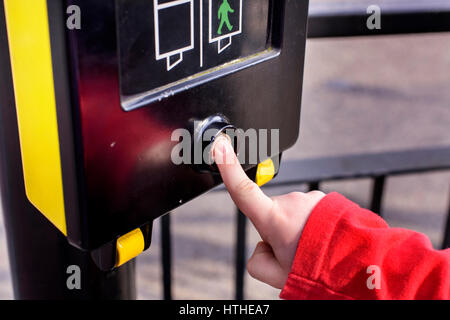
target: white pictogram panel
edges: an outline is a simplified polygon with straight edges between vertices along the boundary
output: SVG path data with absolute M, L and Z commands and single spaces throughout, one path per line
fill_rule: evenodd
M 176 0 L 162 3 L 158 0 L 154 0 L 154 18 L 155 40 L 155 52 L 156 60 L 166 59 L 167 63 L 167 71 L 171 70 L 177 65 L 183 61 L 183 56 L 184 52 L 194 49 L 194 0 Z M 179 20 L 186 23 L 173 31 L 173 25 L 170 26 L 171 33 L 179 31 L 179 34 L 186 35 L 185 39 L 181 39 L 182 44 L 177 48 L 173 48 L 173 44 L 174 42 L 170 34 L 165 34 L 164 25 L 162 25 L 163 16 L 170 14 L 169 10 L 185 9 L 183 12 L 183 16 L 179 16 Z M 172 47 L 169 47 L 163 44 L 170 43 Z M 176 60 L 171 60 L 174 56 Z

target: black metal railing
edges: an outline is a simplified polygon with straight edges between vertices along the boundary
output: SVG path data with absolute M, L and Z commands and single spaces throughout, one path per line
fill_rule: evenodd
M 310 0 L 308 28 L 308 38 L 364 36 L 417 33 L 442 32 L 450 31 L 450 2 L 446 0 L 421 0 L 401 1 L 397 0 L 381 1 L 380 2 L 382 28 L 370 30 L 366 23 L 368 18 L 367 9 L 370 5 L 377 4 L 377 1 L 369 0 L 343 0 L 339 1 L 319 0 Z
M 450 146 L 440 148 L 379 153 L 325 158 L 282 162 L 280 172 L 276 179 L 264 188 L 275 188 L 285 186 L 297 186 L 306 184 L 309 190 L 319 190 L 322 182 L 360 178 L 371 178 L 373 182 L 370 210 L 382 215 L 383 192 L 388 178 L 397 175 L 404 175 L 425 172 L 450 170 Z M 415 0 L 407 2 L 393 0 L 382 5 L 382 28 L 378 30 L 369 30 L 366 25 L 368 15 L 366 10 L 371 1 L 351 1 L 346 0 L 329 3 L 318 1 L 310 1 L 310 8 L 308 38 L 367 36 L 392 34 L 438 32 L 450 32 L 450 2 L 442 0 L 423 1 Z M 244 299 L 244 279 L 246 260 L 246 232 L 247 218 L 237 209 L 236 222 L 235 268 L 235 298 L 239 300 Z M 172 255 L 171 248 L 170 215 L 166 215 L 161 220 L 162 246 L 162 259 L 164 298 L 171 299 Z M 443 239 L 442 248 L 450 248 L 450 200 L 448 214 Z

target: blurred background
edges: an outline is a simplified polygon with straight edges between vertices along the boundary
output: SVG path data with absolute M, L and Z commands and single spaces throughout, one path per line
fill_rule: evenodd
M 450 34 L 436 34 L 320 39 L 308 40 L 305 69 L 300 137 L 296 145 L 282 156 L 284 161 L 354 154 L 371 153 L 430 147 L 450 146 Z M 234 295 L 234 251 L 236 227 L 236 210 L 228 194 L 224 192 L 211 192 L 172 212 L 173 276 L 173 298 L 178 299 L 232 299 Z M 383 202 L 383 215 L 391 227 L 410 228 L 427 234 L 437 249 L 441 245 L 448 210 L 450 194 L 450 171 L 434 172 L 387 178 Z M 139 299 L 162 299 L 161 273 L 160 226 L 157 220 L 154 226 L 153 243 L 149 250 L 137 258 L 137 286 Z M 372 181 L 367 178 L 320 184 L 324 192 L 338 191 L 365 208 L 370 206 Z M 7 254 L 4 225 L 0 213 L 0 299 L 13 299 Z M 245 275 L 245 297 L 249 299 L 277 299 L 279 292 Z M 247 257 L 251 254 L 260 238 L 252 226 L 248 224 Z M 273 195 L 306 190 L 304 185 L 266 190 L 268 194 Z

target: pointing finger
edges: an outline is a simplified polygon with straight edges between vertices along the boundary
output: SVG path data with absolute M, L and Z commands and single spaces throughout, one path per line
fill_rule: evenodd
M 273 202 L 252 180 L 250 180 L 240 164 L 229 140 L 224 137 L 219 137 L 213 146 L 214 159 L 222 176 L 222 178 L 233 200 L 243 213 L 248 216 L 263 237 L 270 231 L 270 225 L 273 218 L 271 214 Z

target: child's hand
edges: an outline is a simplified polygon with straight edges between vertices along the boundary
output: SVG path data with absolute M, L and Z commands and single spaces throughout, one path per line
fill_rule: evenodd
M 292 265 L 301 233 L 313 209 L 326 194 L 318 191 L 307 193 L 296 192 L 281 196 L 271 198 L 267 197 L 257 185 L 248 178 L 240 165 L 231 145 L 227 139 L 220 137 L 216 141 L 213 148 L 215 162 L 218 166 L 225 184 L 233 200 L 243 213 L 252 221 L 263 240 L 257 246 L 252 256 L 248 262 L 247 269 L 251 276 L 276 288 L 282 289 L 286 281 Z

